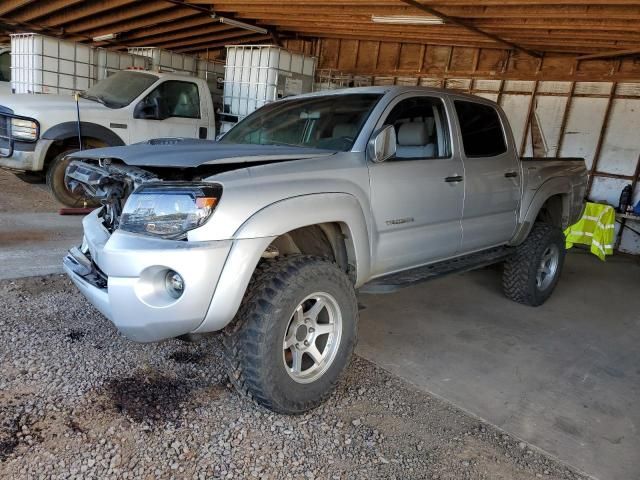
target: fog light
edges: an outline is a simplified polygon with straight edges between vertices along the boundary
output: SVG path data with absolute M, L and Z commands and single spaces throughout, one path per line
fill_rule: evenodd
M 176 272 L 171 270 L 166 273 L 165 279 L 165 286 L 167 291 L 170 296 L 176 299 L 180 297 L 183 293 L 184 289 L 184 279 Z

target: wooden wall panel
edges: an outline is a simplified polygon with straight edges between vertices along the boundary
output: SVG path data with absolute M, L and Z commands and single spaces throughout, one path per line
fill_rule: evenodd
M 401 44 L 399 56 L 398 67 L 399 70 L 406 70 L 419 72 L 422 65 L 422 54 L 424 47 L 418 44 L 408 44 Z
M 401 44 L 393 42 L 381 42 L 378 55 L 377 68 L 378 71 L 383 72 L 396 71 L 397 69 Z
M 375 71 L 377 68 L 377 63 L 379 46 L 379 42 L 373 41 L 360 41 L 356 69 L 359 71 Z
M 451 47 L 429 45 L 426 49 L 425 57 L 423 67 L 423 72 L 431 74 L 445 73 L 447 67 L 449 58 L 451 54 Z
M 476 56 L 478 52 L 478 48 L 460 47 L 454 47 L 449 65 L 449 71 L 474 71 L 475 69 Z
M 340 55 L 339 55 L 337 68 L 340 70 L 354 70 L 356 66 L 358 54 L 359 42 L 358 40 L 342 40 L 340 47 Z
M 419 76 L 468 77 L 506 79 L 570 80 L 593 81 L 618 80 L 640 81 L 640 60 L 635 57 L 606 60 L 595 60 L 576 62 L 575 55 L 549 53 L 541 60 L 519 52 L 493 48 L 458 47 L 409 43 L 324 38 L 315 40 L 315 48 L 310 48 L 310 42 L 294 43 L 289 40 L 285 45 L 291 45 L 296 52 L 301 48 L 319 55 L 319 68 L 342 70 L 346 73 L 377 76 L 398 76 L 415 75 Z
M 325 39 L 320 42 L 320 49 L 319 68 L 329 68 L 336 69 L 338 65 L 338 57 L 340 53 L 340 48 L 341 40 L 335 39 Z
M 507 61 L 508 53 L 507 51 L 498 49 L 481 49 L 478 64 L 477 71 L 494 75 L 502 71 Z

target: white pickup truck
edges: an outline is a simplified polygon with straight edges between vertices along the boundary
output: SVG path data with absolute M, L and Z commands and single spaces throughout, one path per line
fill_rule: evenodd
M 10 48 L 6 45 L 0 45 L 0 94 L 11 93 L 11 86 L 10 82 L 11 78 L 11 65 Z
M 69 206 L 81 205 L 82 197 L 70 191 L 65 180 L 66 158 L 70 152 L 97 147 L 122 146 L 141 142 L 151 139 L 183 137 L 205 139 L 214 139 L 216 135 L 214 106 L 207 82 L 202 79 L 179 74 L 125 69 L 97 83 L 85 92 L 81 92 L 77 104 L 73 96 L 0 94 L 0 166 L 31 178 L 36 174 L 46 175 L 46 180 L 54 195 L 62 203 Z

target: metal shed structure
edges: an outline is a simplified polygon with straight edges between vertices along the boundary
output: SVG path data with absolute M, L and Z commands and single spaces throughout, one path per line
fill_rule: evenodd
M 321 2 L 268 0 L 51 0 L 5 0 L 0 7 L 0 44 L 7 40 L 10 33 L 32 31 L 111 49 L 153 46 L 210 59 L 223 59 L 228 44 L 274 44 L 318 57 L 319 81 L 342 85 L 394 84 L 440 86 L 473 93 L 498 101 L 508 113 L 523 154 L 585 156 L 590 173 L 589 196 L 615 205 L 621 190 L 629 182 L 636 186 L 640 167 L 640 142 L 630 132 L 640 129 L 640 2 L 633 0 L 500 0 L 332 0 Z M 640 253 L 640 238 L 630 233 L 620 236 L 622 250 Z M 639 190 L 633 201 L 640 200 Z

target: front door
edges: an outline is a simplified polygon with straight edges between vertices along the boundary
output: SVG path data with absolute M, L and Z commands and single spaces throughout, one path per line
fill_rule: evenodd
M 519 165 L 515 148 L 511 139 L 507 140 L 503 123 L 498 112 L 494 106 L 454 98 L 454 104 L 460 128 L 465 174 L 465 197 L 462 224 L 463 231 L 461 253 L 467 253 L 507 243 L 514 233 L 517 221 L 517 213 L 521 196 Z
M 199 134 L 199 127 L 206 126 L 208 122 L 201 107 L 201 103 L 197 84 L 187 80 L 183 81 L 169 80 L 161 83 L 140 102 L 146 105 L 156 105 L 161 119 L 157 120 L 144 118 L 134 119 L 131 131 L 131 144 L 156 138 L 168 138 L 175 137 L 198 138 Z
M 410 268 L 453 256 L 458 251 L 461 239 L 461 221 L 464 189 L 462 160 L 453 150 L 447 111 L 444 103 L 440 98 L 412 93 L 401 96 L 387 108 L 382 125 L 394 125 L 397 138 L 397 155 L 381 164 L 369 164 L 371 201 L 376 230 L 373 248 L 373 276 Z

